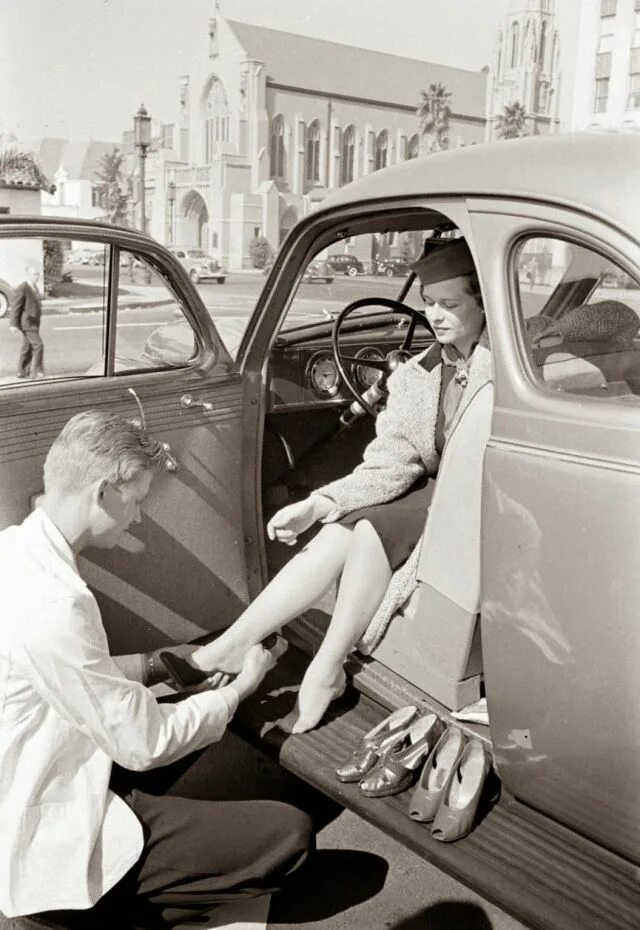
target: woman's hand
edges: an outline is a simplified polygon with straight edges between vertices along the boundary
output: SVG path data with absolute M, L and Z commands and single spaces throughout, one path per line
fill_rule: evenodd
M 267 525 L 267 534 L 271 540 L 276 540 L 290 546 L 295 545 L 299 534 L 305 531 L 316 522 L 326 516 L 335 506 L 334 502 L 327 498 L 320 495 L 313 495 L 304 500 L 288 505 L 277 512 L 271 519 Z

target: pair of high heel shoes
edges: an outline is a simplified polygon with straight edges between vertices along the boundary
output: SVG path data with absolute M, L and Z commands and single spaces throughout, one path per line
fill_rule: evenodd
M 409 817 L 422 822 L 433 822 L 432 835 L 440 841 L 449 842 L 467 835 L 472 829 L 483 787 L 490 768 L 490 761 L 482 743 L 474 738 L 467 741 L 461 730 L 453 726 L 447 727 L 433 712 L 419 717 L 417 707 L 410 705 L 394 712 L 365 735 L 361 744 L 348 759 L 336 769 L 337 778 L 344 782 L 359 782 L 360 789 L 367 797 L 383 797 L 399 793 L 411 786 L 421 765 L 422 770 L 409 805 Z
M 336 769 L 336 775 L 342 782 L 358 782 L 361 792 L 369 797 L 383 797 L 398 793 L 410 786 L 421 763 L 433 747 L 442 731 L 442 723 L 435 714 L 418 715 L 417 706 L 410 705 L 397 710 L 366 734 L 352 756 Z
M 482 741 L 472 738 L 467 740 L 463 732 L 456 727 L 450 725 L 442 734 L 431 752 L 427 757 L 409 804 L 409 816 L 418 822 L 432 823 L 431 833 L 434 838 L 443 842 L 451 842 L 466 836 L 473 828 L 482 791 L 491 766 L 488 755 Z

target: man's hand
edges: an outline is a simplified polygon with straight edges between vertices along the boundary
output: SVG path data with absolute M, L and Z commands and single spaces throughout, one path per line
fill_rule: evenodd
M 305 531 L 316 522 L 324 517 L 334 508 L 335 504 L 331 500 L 320 495 L 313 495 L 304 500 L 288 505 L 277 512 L 271 519 L 267 525 L 267 534 L 271 540 L 276 540 L 290 546 L 295 545 L 299 534 Z
M 248 650 L 239 673 L 229 686 L 236 690 L 240 701 L 255 691 L 269 671 L 275 666 L 278 656 L 260 645 L 255 645 Z

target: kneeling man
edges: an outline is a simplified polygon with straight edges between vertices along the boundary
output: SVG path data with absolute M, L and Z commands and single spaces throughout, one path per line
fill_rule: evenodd
M 20 524 L 0 532 L 0 909 L 7 917 L 53 911 L 88 909 L 89 926 L 102 925 L 97 917 L 116 904 L 138 927 L 149 919 L 164 926 L 201 915 L 219 901 L 276 890 L 284 876 L 303 861 L 308 849 L 311 828 L 307 816 L 289 805 L 269 801 L 215 802 L 152 796 L 136 790 L 116 793 L 110 785 L 112 763 L 137 772 L 170 763 L 221 738 L 240 700 L 254 690 L 275 661 L 261 645 L 249 650 L 238 677 L 222 687 L 193 694 L 176 703 L 159 703 L 147 686 L 155 676 L 153 656 L 130 656 L 118 661 L 111 658 L 97 602 L 77 571 L 76 557 L 85 547 L 113 547 L 132 522 L 137 522 L 162 451 L 160 444 L 118 415 L 89 411 L 71 418 L 52 445 L 44 466 L 45 493 L 39 507 Z

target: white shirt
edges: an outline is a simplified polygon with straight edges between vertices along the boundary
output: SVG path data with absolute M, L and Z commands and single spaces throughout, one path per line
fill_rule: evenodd
M 141 825 L 129 807 L 108 789 L 112 760 L 131 770 L 143 770 L 171 762 L 220 738 L 237 703 L 236 692 L 229 688 L 195 694 L 176 704 L 159 704 L 147 687 L 126 679 L 111 658 L 97 603 L 78 573 L 73 552 L 57 528 L 42 510 L 36 510 L 21 524 L 0 532 L 0 908 L 7 917 L 55 909 L 89 908 L 124 875 L 140 856 L 144 842 Z

